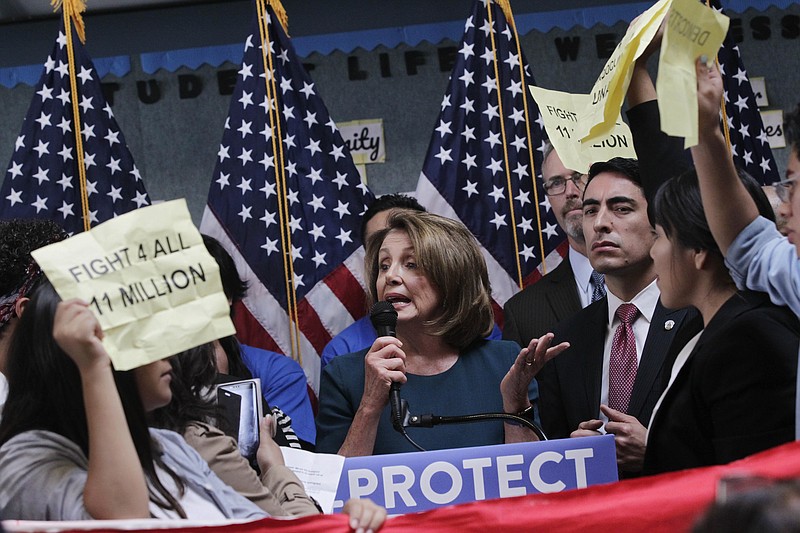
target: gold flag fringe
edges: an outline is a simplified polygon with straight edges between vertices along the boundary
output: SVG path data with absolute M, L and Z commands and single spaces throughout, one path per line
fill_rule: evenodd
M 288 17 L 286 12 L 280 0 L 267 0 L 267 5 L 271 6 L 275 14 L 282 26 L 284 31 L 288 36 Z
M 510 4 L 510 0 L 493 0 L 503 11 L 507 21 L 514 31 L 516 31 L 516 29 Z
M 85 0 L 51 0 L 51 4 L 55 12 L 60 8 L 63 9 L 64 13 L 70 17 L 73 22 L 76 31 L 82 43 L 85 43 L 85 28 L 82 14 L 86 9 L 86 5 Z

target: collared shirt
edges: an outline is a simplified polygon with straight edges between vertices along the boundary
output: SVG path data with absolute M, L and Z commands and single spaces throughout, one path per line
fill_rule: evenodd
M 621 322 L 616 316 L 616 310 L 624 303 L 633 303 L 640 312 L 632 325 L 636 343 L 637 361 L 640 361 L 648 333 L 654 311 L 660 295 L 655 279 L 629 302 L 624 302 L 610 291 L 607 291 L 608 303 L 608 326 L 606 334 L 603 357 L 603 369 L 600 404 L 608 405 L 609 377 L 609 371 L 611 348 L 615 331 Z M 605 423 L 609 420 L 599 412 L 598 417 Z
M 590 304 L 594 288 L 591 283 L 591 276 L 593 269 L 587 257 L 570 246 L 568 250 L 570 265 L 571 266 L 582 308 L 586 307 Z

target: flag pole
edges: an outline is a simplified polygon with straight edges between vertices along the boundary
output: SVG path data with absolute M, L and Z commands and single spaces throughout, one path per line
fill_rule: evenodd
M 496 0 L 498 4 L 504 12 L 507 20 L 511 27 L 516 43 L 518 57 L 522 57 L 521 45 L 519 37 L 513 17 L 509 0 Z M 530 176 L 535 205 L 539 206 L 538 190 L 536 186 L 536 175 L 534 155 L 534 150 L 531 140 L 531 135 L 527 135 L 527 143 L 531 172 Z M 523 93 L 523 101 L 526 129 L 530 133 L 530 118 L 528 104 L 528 100 L 526 91 L 528 86 L 521 60 L 518 64 Z M 542 223 L 540 210 L 536 209 L 537 224 L 541 257 L 542 273 L 543 275 L 547 274 L 547 266 L 545 261 L 544 242 L 542 231 Z
M 90 215 L 84 158 L 82 131 L 78 95 L 74 51 L 72 36 L 72 24 L 74 23 L 76 32 L 82 43 L 85 43 L 85 28 L 81 14 L 85 9 L 85 2 L 81 0 L 52 0 L 51 4 L 55 10 L 61 7 L 65 26 L 67 53 L 69 64 L 69 69 L 71 100 L 74 120 L 74 129 L 76 156 L 76 162 L 79 179 L 82 215 L 84 231 L 88 231 L 90 227 Z
M 519 242 L 516 230 L 516 217 L 513 203 L 514 199 L 512 193 L 510 170 L 509 166 L 508 149 L 505 127 L 505 115 L 503 109 L 502 100 L 503 94 L 500 86 L 499 69 L 497 62 L 497 52 L 494 29 L 490 32 L 494 62 L 495 84 L 498 97 L 498 109 L 502 142 L 505 172 L 506 176 L 508 197 L 514 243 L 514 253 L 517 272 L 517 282 L 520 289 L 523 289 L 523 280 L 521 263 L 519 257 Z M 493 21 L 491 7 L 492 0 L 486 3 L 488 23 L 493 26 Z
M 722 127 L 729 155 L 732 155 L 732 144 L 728 127 L 728 120 L 725 102 L 724 90 L 720 100 L 720 106 L 722 118 Z M 715 63 L 717 68 L 720 68 L 719 56 L 716 53 L 715 58 Z M 705 5 L 710 8 L 714 9 L 711 5 L 709 0 L 705 0 Z
M 285 11 L 278 0 L 256 0 L 265 77 L 267 100 L 269 104 L 268 114 L 273 133 L 271 137 L 272 146 L 275 157 L 276 183 L 281 241 L 287 300 L 287 310 L 290 326 L 290 341 L 291 357 L 302 365 L 302 356 L 300 348 L 299 319 L 297 307 L 297 298 L 294 280 L 294 269 L 292 253 L 291 232 L 289 228 L 290 215 L 286 191 L 288 190 L 285 173 L 285 156 L 283 150 L 283 141 L 277 97 L 277 90 L 273 67 L 273 59 L 269 43 L 269 31 L 265 22 L 267 1 L 272 8 L 282 25 L 285 29 L 288 22 Z

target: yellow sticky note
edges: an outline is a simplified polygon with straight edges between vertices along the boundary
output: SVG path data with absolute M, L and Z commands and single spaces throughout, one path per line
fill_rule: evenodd
M 729 24 L 728 17 L 694 0 L 674 0 L 669 12 L 669 16 L 661 48 L 658 75 L 656 84 L 662 131 L 673 136 L 685 137 L 685 148 L 698 144 L 698 119 L 695 60 L 703 54 L 711 58 L 715 57 L 725 37 Z
M 590 92 L 590 98 L 584 113 L 585 119 L 576 130 L 578 136 L 584 141 L 598 138 L 611 131 L 619 115 L 631 78 L 633 65 L 652 40 L 658 30 L 669 7 L 673 0 L 660 0 L 638 17 L 629 27 L 625 35 L 606 63 Z
M 538 106 L 550 141 L 566 168 L 586 174 L 592 163 L 599 161 L 606 161 L 614 157 L 636 158 L 631 132 L 626 124 L 618 116 L 610 132 L 596 139 L 584 142 L 579 139 L 575 131 L 578 125 L 584 119 L 583 114 L 591 97 L 585 94 L 573 94 L 530 86 L 531 92 Z
M 201 235 L 193 224 L 184 200 L 176 200 L 132 211 L 65 240 L 36 250 L 32 254 L 62 299 L 80 298 L 89 302 L 104 331 L 103 342 L 116 370 L 128 370 L 169 356 L 195 346 L 233 334 L 235 330 L 229 316 L 229 306 L 222 289 L 218 266 L 204 246 Z

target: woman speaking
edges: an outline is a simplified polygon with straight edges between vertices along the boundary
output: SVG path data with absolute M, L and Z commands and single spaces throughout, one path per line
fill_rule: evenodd
M 412 413 L 452 416 L 489 412 L 519 413 L 530 410 L 537 397 L 537 388 L 533 376 L 545 362 L 567 347 L 561 344 L 546 351 L 536 350 L 536 339 L 523 351 L 515 342 L 484 340 L 494 325 L 487 268 L 474 237 L 463 224 L 431 213 L 399 212 L 388 220 L 386 229 L 374 235 L 367 244 L 365 271 L 370 299 L 390 302 L 398 315 L 395 337 L 380 336 L 369 349 L 335 358 L 323 371 L 320 393 L 317 451 L 353 456 L 415 451 L 414 447 L 392 428 L 388 397 L 392 382 L 402 383 L 401 394 Z M 478 424 L 407 429 L 409 436 L 427 450 L 486 445 L 535 440 L 535 433 L 523 427 L 497 421 Z

